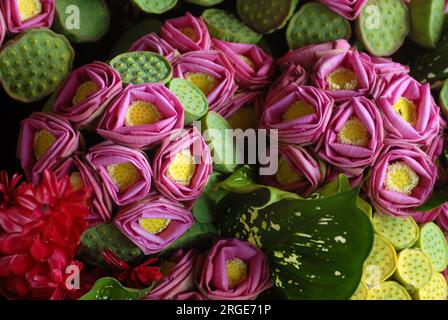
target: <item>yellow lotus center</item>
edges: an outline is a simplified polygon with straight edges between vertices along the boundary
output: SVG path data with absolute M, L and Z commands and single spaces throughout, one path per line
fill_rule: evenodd
M 56 140 L 56 137 L 51 133 L 45 130 L 38 130 L 34 135 L 33 143 L 33 147 L 34 153 L 36 160 L 38 160 L 49 150 Z
M 255 110 L 254 108 L 250 106 L 246 106 L 241 108 L 235 112 L 228 118 L 228 122 L 232 129 L 241 129 L 244 131 L 251 128 L 256 128 L 257 124 L 256 119 Z
M 407 195 L 411 194 L 414 189 L 419 183 L 419 177 L 417 173 L 404 162 L 396 162 L 388 165 L 386 173 L 385 184 L 386 189 L 392 191 L 402 193 Z
M 278 168 L 277 172 L 275 176 L 277 182 L 283 185 L 293 184 L 298 182 L 302 180 L 303 176 L 292 169 L 288 161 L 283 158 L 281 158 L 280 160 L 279 158 Z
M 358 86 L 358 81 L 356 76 L 354 72 L 344 67 L 340 67 L 328 75 L 326 80 L 329 86 L 329 90 L 356 90 Z
M 124 192 L 136 182 L 140 179 L 140 175 L 136 167 L 131 163 L 127 162 L 125 163 L 121 163 L 109 165 L 107 167 L 107 171 L 111 179 L 118 188 L 120 192 Z
M 295 119 L 310 115 L 315 114 L 315 110 L 313 106 L 303 101 L 297 101 L 289 107 L 287 111 L 283 114 L 283 120 L 286 121 L 294 120 Z
M 417 114 L 416 105 L 410 100 L 406 98 L 402 97 L 401 96 L 393 106 L 394 111 L 404 120 L 413 126 L 415 126 L 417 119 Z
M 234 258 L 226 261 L 226 270 L 228 283 L 228 287 L 229 289 L 233 289 L 236 287 L 247 278 L 247 266 L 245 262 L 238 258 Z
M 337 136 L 340 143 L 345 144 L 366 147 L 369 145 L 370 136 L 368 132 L 361 121 L 356 117 L 351 117 L 344 125 L 340 131 Z
M 186 149 L 176 154 L 174 158 L 169 165 L 165 174 L 170 179 L 174 182 L 181 185 L 189 186 L 192 179 L 196 170 L 196 166 L 194 162 L 194 159 L 189 149 Z
M 86 81 L 79 86 L 72 101 L 73 105 L 76 105 L 83 102 L 84 101 L 92 94 L 98 91 L 98 87 L 95 82 L 91 81 Z
M 73 172 L 72 172 L 70 176 L 69 175 L 71 185 L 74 191 L 77 191 L 83 188 L 84 187 L 84 183 L 82 179 L 81 173 L 77 171 Z
M 207 74 L 198 72 L 197 73 L 191 72 L 187 72 L 185 75 L 185 80 L 189 81 L 190 82 L 200 89 L 204 94 L 204 95 L 208 95 L 218 84 L 218 80 L 215 78 Z
M 143 218 L 139 220 L 139 223 L 142 228 L 149 233 L 154 235 L 157 234 L 166 229 L 169 224 L 171 220 L 170 219 L 158 218 Z
M 136 126 L 147 125 L 155 123 L 162 120 L 162 116 L 158 108 L 154 104 L 144 101 L 138 100 L 132 102 L 127 111 L 125 122 L 127 126 Z
M 43 9 L 42 4 L 40 0 L 16 0 L 18 5 L 20 18 L 22 22 L 30 19 L 42 13 Z
M 189 27 L 184 27 L 186 28 L 179 28 L 179 31 L 194 42 L 196 42 L 198 40 L 195 31 L 194 33 L 194 29 Z
M 160 272 L 165 276 L 169 276 L 173 270 L 176 265 L 176 263 L 175 262 L 167 261 L 163 261 L 160 267 Z
M 254 61 L 249 58 L 248 57 L 243 55 L 239 55 L 239 58 L 247 65 L 252 69 L 255 69 L 255 65 Z

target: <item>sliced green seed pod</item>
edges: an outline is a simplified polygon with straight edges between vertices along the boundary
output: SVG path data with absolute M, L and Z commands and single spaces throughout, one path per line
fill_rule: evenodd
M 398 283 L 394 281 L 386 281 L 386 282 L 379 284 L 368 290 L 367 296 L 367 300 L 411 300 L 411 297 L 404 287 Z
M 230 126 L 224 117 L 213 111 L 209 111 L 201 120 L 201 128 L 204 138 L 212 152 L 213 158 L 213 169 L 222 173 L 233 173 L 237 166 L 237 149 Z
M 117 56 L 110 61 L 110 65 L 119 73 L 122 79 L 123 83 L 141 84 L 146 83 L 160 83 L 165 84 L 171 79 L 173 70 L 171 65 L 165 58 L 158 54 L 146 51 L 137 51 L 133 52 L 128 52 Z
M 5 44 L 0 53 L 0 80 L 6 92 L 13 98 L 22 102 L 35 102 L 47 96 L 56 90 L 62 81 L 71 70 L 74 57 L 74 51 L 67 39 L 63 36 L 59 35 L 48 29 L 31 29 L 23 32 L 22 34 Z
M 189 3 L 198 5 L 206 7 L 208 7 L 216 5 L 221 3 L 225 0 L 184 0 L 184 1 Z
M 110 15 L 109 10 L 104 0 L 92 0 L 88 1 L 82 0 L 59 0 L 55 2 L 55 18 L 54 27 L 55 31 L 64 35 L 72 42 L 76 43 L 91 42 L 95 42 L 104 36 L 108 31 L 110 23 Z M 79 21 L 75 21 L 75 17 L 79 19 Z
M 369 256 L 366 260 L 364 264 L 364 270 L 362 280 L 368 287 L 376 285 L 383 282 L 389 278 L 395 271 L 397 267 L 397 255 L 395 250 L 391 243 L 382 237 L 377 235 L 375 235 L 373 247 L 371 252 Z
M 409 12 L 406 6 L 402 1 L 392 0 L 368 0 L 361 12 L 356 21 L 356 32 L 366 50 L 373 55 L 380 56 L 389 56 L 398 50 L 402 45 L 410 29 L 409 16 Z
M 260 33 L 265 34 L 271 33 L 284 27 L 293 14 L 297 6 L 298 0 L 267 0 L 263 1 L 257 0 L 237 0 L 237 10 L 240 17 L 244 22 L 254 30 Z
M 437 272 L 441 272 L 447 267 L 448 263 L 447 259 L 448 253 L 448 247 L 446 239 L 441 229 L 433 222 L 429 222 L 424 224 L 420 226 L 420 237 L 416 245 L 425 253 L 429 256 L 432 266 L 433 270 Z
M 373 217 L 373 224 L 376 232 L 380 235 L 386 239 L 393 245 L 396 250 L 400 250 L 412 247 L 419 238 L 419 228 L 415 220 L 411 217 L 407 217 L 403 218 L 395 217 L 388 215 L 383 215 L 375 213 Z
M 398 263 L 397 268 L 395 274 L 396 279 L 408 290 L 411 291 L 422 288 L 428 284 L 431 278 L 433 272 L 430 259 L 423 251 L 416 249 L 405 249 L 398 254 Z
M 262 36 L 261 34 L 255 32 L 238 19 L 231 13 L 227 11 L 218 9 L 205 9 L 202 16 L 211 35 L 224 41 L 243 43 L 256 44 L 261 40 Z
M 319 3 L 311 2 L 304 5 L 294 14 L 289 23 L 286 33 L 286 37 L 289 48 L 294 49 L 313 44 L 317 44 L 339 39 L 349 39 L 351 35 L 351 28 L 350 23 L 346 19 L 330 10 L 324 5 Z
M 360 283 L 357 289 L 350 299 L 351 300 L 366 300 L 367 298 L 368 289 L 367 288 L 363 283 Z
M 180 78 L 176 78 L 171 80 L 168 86 L 170 90 L 174 93 L 181 103 L 184 108 L 185 119 L 184 121 L 185 125 L 191 124 L 192 122 L 200 119 L 207 113 L 208 109 L 208 102 L 206 96 L 202 92 L 202 91 L 188 81 Z
M 170 10 L 176 6 L 177 2 L 177 0 L 131 0 L 139 9 L 147 13 L 156 14 L 161 14 L 166 12 Z
M 440 39 L 443 28 L 445 15 L 444 11 L 445 5 L 445 0 L 412 0 L 409 6 L 411 21 L 411 27 L 410 38 L 419 45 L 429 48 L 434 48 Z
M 448 290 L 447 282 L 443 274 L 435 272 L 432 276 L 430 282 L 424 287 L 414 292 L 413 296 L 415 300 L 447 300 Z
M 443 114 L 446 116 L 448 116 L 448 81 L 446 80 L 445 80 L 440 92 L 439 99 L 439 105 Z
M 106 224 L 101 224 L 89 229 L 82 235 L 80 248 L 78 252 L 79 257 L 85 262 L 94 265 L 101 266 L 104 262 L 103 255 L 102 255 L 105 250 L 110 250 L 119 258 L 129 263 L 134 263 L 143 257 L 143 252 L 131 241 L 124 235 L 111 223 L 104 223 Z

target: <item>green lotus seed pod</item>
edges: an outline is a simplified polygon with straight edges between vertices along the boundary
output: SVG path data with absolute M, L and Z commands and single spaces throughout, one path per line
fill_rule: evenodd
M 181 103 L 184 108 L 185 119 L 184 121 L 185 125 L 191 124 L 192 122 L 200 119 L 207 113 L 208 109 L 208 102 L 206 96 L 196 86 L 185 80 L 180 78 L 176 78 L 171 80 L 168 86 L 171 91 L 175 94 Z
M 448 116 L 448 81 L 445 80 L 440 92 L 439 99 L 439 105 L 443 114 L 446 116 Z
M 256 44 L 261 40 L 262 36 L 251 29 L 238 19 L 231 13 L 227 11 L 218 9 L 205 9 L 202 15 L 203 18 L 211 35 L 222 40 L 232 42 Z
M 284 27 L 294 12 L 298 2 L 298 0 L 267 0 L 263 1 L 257 0 L 237 0 L 237 10 L 240 17 L 244 22 L 254 30 L 260 33 L 265 34 L 271 33 Z
M 107 33 L 110 23 L 110 15 L 109 10 L 104 0 L 57 0 L 55 3 L 55 18 L 54 27 L 55 31 L 64 35 L 72 42 L 77 43 L 90 42 L 94 42 L 100 39 Z
M 171 64 L 162 56 L 153 52 L 143 51 L 135 51 L 121 54 L 117 56 L 110 61 L 110 65 L 119 73 L 122 79 L 123 83 L 127 84 L 159 83 L 165 84 L 171 79 L 173 70 Z
M 373 224 L 376 232 L 380 235 L 386 239 L 393 245 L 396 250 L 400 250 L 412 247 L 418 239 L 419 235 L 419 228 L 417 224 L 412 217 L 401 218 L 388 215 L 383 215 L 375 213 L 373 217 Z
M 325 5 L 315 2 L 311 2 L 304 5 L 294 14 L 289 23 L 286 33 L 286 38 L 290 49 L 296 49 L 308 45 L 321 43 L 339 39 L 349 39 L 351 35 L 351 28 L 350 23 L 346 19 L 330 10 Z
M 350 299 L 351 300 L 366 300 L 367 298 L 368 289 L 367 288 L 363 283 L 360 283 L 357 289 Z
M 410 27 L 409 18 L 409 12 L 406 6 L 402 1 L 394 0 L 368 0 L 361 12 L 356 21 L 356 32 L 358 37 L 367 51 L 373 55 L 380 56 L 388 56 L 394 53 L 400 48 L 409 32 Z
M 232 130 L 230 130 L 230 126 L 224 117 L 213 111 L 209 111 L 201 120 L 201 130 L 205 140 L 207 143 L 213 155 L 213 169 L 222 173 L 230 173 L 234 172 L 237 166 L 237 150 L 235 142 L 233 138 Z
M 446 239 L 441 229 L 433 222 L 429 222 L 424 224 L 420 226 L 420 237 L 416 245 L 425 253 L 429 256 L 432 266 L 433 270 L 437 272 L 441 272 L 447 267 L 448 263 L 447 259 L 448 253 L 448 247 Z
M 447 300 L 448 290 L 447 282 L 443 274 L 435 272 L 432 276 L 430 282 L 424 287 L 414 292 L 413 296 L 415 300 Z
M 445 15 L 444 10 L 445 4 L 445 0 L 411 0 L 409 7 L 411 22 L 410 38 L 419 45 L 429 48 L 434 48 L 439 40 L 442 34 Z
M 398 283 L 394 281 L 386 281 L 386 282 L 379 284 L 368 290 L 367 296 L 367 300 L 411 300 L 411 297 L 404 287 Z
M 189 3 L 190 3 L 206 7 L 208 7 L 216 5 L 221 3 L 225 0 L 183 0 L 185 1 Z
M 133 3 L 141 10 L 147 13 L 156 14 L 161 14 L 166 12 L 170 10 L 176 6 L 177 2 L 177 0 L 132 0 Z
M 366 260 L 364 264 L 364 270 L 362 280 L 368 287 L 376 285 L 383 282 L 389 278 L 395 271 L 397 267 L 397 255 L 395 250 L 391 243 L 382 237 L 377 235 L 375 235 L 373 247 L 371 252 L 369 256 Z
M 0 53 L 0 82 L 7 93 L 13 98 L 22 102 L 35 102 L 47 96 L 56 90 L 56 89 L 71 70 L 74 57 L 74 51 L 67 39 L 63 36 L 59 35 L 48 29 L 37 29 L 25 30 L 22 34 L 6 43 Z
M 395 274 L 396 279 L 408 290 L 411 291 L 422 288 L 428 284 L 431 278 L 433 272 L 430 258 L 423 251 L 416 249 L 405 249 L 398 254 L 398 259 L 397 268 Z

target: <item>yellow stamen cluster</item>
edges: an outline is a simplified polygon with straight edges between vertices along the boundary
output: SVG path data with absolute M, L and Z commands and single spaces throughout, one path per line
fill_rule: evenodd
M 303 101 L 297 101 L 289 107 L 287 111 L 283 114 L 283 121 L 288 121 L 292 120 L 306 116 L 315 114 L 315 110 L 313 106 Z
M 403 194 L 410 195 L 419 182 L 419 177 L 417 173 L 404 162 L 399 161 L 388 165 L 386 173 L 385 184 L 385 188 L 388 190 L 401 193 Z
M 179 31 L 194 42 L 196 42 L 198 39 L 195 32 L 194 33 L 194 29 L 189 27 L 184 27 L 186 28 L 179 28 Z
M 218 80 L 210 75 L 204 73 L 196 72 L 198 73 L 192 72 L 187 72 L 185 75 L 185 80 L 189 81 L 190 82 L 200 89 L 204 94 L 204 95 L 208 95 L 218 84 Z
M 51 147 L 55 142 L 56 141 L 56 137 L 51 133 L 46 130 L 40 130 L 34 133 L 33 145 L 34 155 L 36 159 L 37 160 L 38 160 L 44 156 L 45 154 Z
M 247 65 L 252 69 L 255 69 L 255 65 L 254 61 L 246 56 L 242 55 L 239 55 L 239 58 Z
M 246 263 L 242 260 L 238 258 L 234 258 L 226 261 L 226 270 L 228 283 L 228 287 L 229 289 L 233 289 L 235 288 L 242 282 L 247 278 L 247 267 Z
M 283 185 L 293 184 L 299 182 L 303 180 L 303 176 L 292 169 L 289 163 L 286 159 L 280 157 L 279 161 L 278 168 L 277 172 L 275 176 L 277 182 Z
M 18 5 L 20 18 L 22 22 L 30 19 L 42 13 L 43 9 L 42 4 L 40 0 L 16 0 Z
M 370 140 L 370 136 L 367 130 L 362 123 L 359 118 L 355 117 L 351 117 L 344 125 L 340 131 L 337 135 L 339 142 L 343 144 L 353 145 L 363 147 L 367 147 Z
M 354 72 L 344 67 L 340 67 L 328 75 L 326 80 L 329 86 L 329 90 L 356 90 L 358 86 L 358 81 L 356 76 Z
M 140 175 L 136 167 L 131 163 L 127 162 L 125 163 L 121 163 L 109 165 L 107 167 L 107 171 L 110 177 L 114 183 L 118 188 L 120 192 L 124 192 L 136 182 L 140 179 Z
M 128 126 L 139 126 L 152 124 L 162 120 L 162 116 L 158 108 L 154 104 L 144 101 L 138 100 L 132 102 L 128 108 L 125 120 L 125 124 Z
M 189 149 L 186 149 L 178 153 L 177 153 L 172 161 L 169 165 L 165 174 L 169 179 L 178 184 L 186 186 L 189 186 L 194 175 L 196 170 L 196 166 L 194 162 L 194 159 Z
M 82 179 L 81 173 L 77 171 L 70 173 L 70 177 L 69 175 L 71 185 L 74 191 L 77 191 L 83 188 L 84 187 L 84 183 Z
M 170 219 L 158 218 L 143 218 L 139 220 L 139 222 L 140 226 L 146 231 L 151 234 L 154 235 L 159 233 L 166 229 L 169 224 L 171 220 Z
M 92 94 L 98 91 L 98 87 L 95 82 L 91 81 L 86 81 L 79 86 L 72 101 L 73 105 L 76 105 L 83 102 L 84 101 Z
M 410 100 L 406 98 L 402 97 L 400 97 L 393 106 L 394 111 L 404 120 L 414 127 L 416 125 L 417 119 L 417 109 L 415 104 Z

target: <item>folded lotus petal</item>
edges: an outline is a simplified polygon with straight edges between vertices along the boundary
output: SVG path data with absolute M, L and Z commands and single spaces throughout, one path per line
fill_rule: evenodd
M 364 5 L 366 4 L 367 0 L 317 0 L 325 5 L 331 10 L 347 19 L 352 20 L 356 19 L 360 13 Z
M 157 194 L 152 194 L 143 200 L 122 208 L 118 213 L 114 220 L 114 224 L 118 228 L 147 255 L 160 252 L 166 248 L 183 234 L 193 223 L 193 217 L 190 211 L 179 203 L 166 198 Z
M 178 297 L 174 300 L 180 300 L 179 296 L 190 294 L 191 300 L 203 300 L 205 299 L 200 299 L 201 295 L 190 291 L 195 288 L 194 279 L 194 267 L 198 253 L 193 249 L 187 250 L 189 251 L 178 250 L 171 255 L 168 259 L 163 261 L 161 270 L 167 274 L 160 280 L 152 290 L 143 300 L 168 300 Z
M 178 51 L 156 33 L 149 33 L 136 41 L 132 45 L 129 51 L 149 51 L 157 53 L 165 58 L 169 61 L 171 61 L 180 54 Z
M 319 60 L 324 57 L 333 56 L 350 50 L 351 46 L 345 39 L 342 39 L 333 41 L 315 45 L 310 45 L 297 49 L 293 50 L 289 50 L 283 57 L 279 59 L 277 63 L 281 68 L 282 70 L 286 70 L 291 64 L 295 65 L 299 65 L 307 70 L 311 70 L 317 62 Z
M 193 291 L 189 291 L 191 292 L 187 292 L 176 295 L 172 300 L 178 300 L 182 301 L 191 300 L 205 300 L 205 299 L 200 293 Z
M 236 82 L 241 89 L 249 89 L 253 90 L 263 88 L 270 84 L 270 79 L 274 72 L 274 61 L 272 57 L 266 54 L 258 45 L 227 42 L 214 38 L 213 43 L 214 48 L 224 53 L 234 68 L 235 70 L 235 78 Z
M 317 87 L 324 90 L 337 101 L 341 101 L 354 96 L 366 96 L 371 94 L 375 84 L 377 75 L 376 76 L 375 66 L 368 55 L 363 53 L 359 53 L 355 48 L 337 54 L 329 55 L 320 59 L 315 66 L 313 71 L 312 80 L 313 84 Z
M 188 80 L 200 88 L 206 96 L 208 101 L 210 110 L 214 110 L 233 96 L 237 89 L 235 81 L 235 71 L 228 59 L 222 52 L 214 50 L 205 50 L 201 51 L 190 52 L 182 55 L 173 61 L 174 76 Z
M 89 152 L 86 157 L 87 161 L 91 165 L 98 175 L 112 199 L 118 206 L 123 206 L 141 200 L 148 195 L 151 189 L 152 173 L 147 157 L 143 152 L 114 144 L 110 140 L 102 143 L 90 148 Z
M 413 215 L 413 219 L 418 223 L 421 224 L 429 222 L 431 222 L 437 219 L 442 215 L 442 221 L 448 214 L 448 205 L 445 204 L 441 206 L 432 210 L 425 212 L 417 212 Z
M 194 127 L 188 130 L 184 130 L 175 135 L 164 140 L 155 155 L 152 166 L 154 174 L 154 183 L 158 190 L 165 196 L 175 201 L 186 202 L 194 202 L 200 195 L 205 187 L 212 172 L 212 161 L 210 151 L 202 136 L 197 129 Z
M 386 133 L 385 140 L 385 144 L 392 144 L 398 141 L 406 143 L 418 144 L 427 148 L 440 131 L 440 109 L 435 103 L 431 93 L 429 84 L 422 85 L 419 82 L 407 75 L 399 74 L 392 79 L 387 87 L 381 94 L 377 101 L 378 106 L 383 114 L 383 120 Z
M 146 149 L 151 148 L 158 144 L 162 140 L 171 135 L 175 130 L 184 128 L 184 110 L 182 105 L 174 94 L 167 88 L 161 84 L 152 84 L 132 85 L 126 87 L 112 102 L 108 107 L 98 125 L 97 132 L 106 139 L 108 139 L 118 144 L 134 148 Z
M 120 76 L 113 68 L 106 64 L 101 62 L 95 62 L 83 66 L 71 72 L 64 82 L 57 96 L 53 109 L 54 112 L 64 116 L 76 127 L 92 127 L 103 112 L 108 103 L 122 90 L 122 84 Z
M 1 47 L 5 38 L 6 33 L 7 29 L 1 10 L 0 9 L 0 47 Z M 1 6 L 0 8 L 1 9 Z
M 448 235 L 448 205 L 444 205 L 442 208 L 441 212 L 436 219 L 437 224 L 443 229 L 446 235 Z
M 109 221 L 111 218 L 113 206 L 112 201 L 106 188 L 106 185 L 101 183 L 99 178 L 94 170 L 85 158 L 85 154 L 79 153 L 63 160 L 57 164 L 54 170 L 55 174 L 60 178 L 64 176 L 69 176 L 73 188 L 77 189 L 83 187 L 88 187 L 92 189 L 91 198 L 89 202 L 90 214 L 88 219 L 91 226 L 101 223 Z
M 412 145 L 402 144 L 393 146 L 389 145 L 383 150 L 373 166 L 368 180 L 366 184 L 367 193 L 376 210 L 382 213 L 397 216 L 408 216 L 416 214 L 414 210 L 417 206 L 422 205 L 432 193 L 437 175 L 437 167 L 427 154 L 417 147 Z
M 374 102 L 364 97 L 354 97 L 347 101 L 336 107 L 329 124 L 325 132 L 321 137 L 316 147 L 316 153 L 324 160 L 336 167 L 342 172 L 357 176 L 361 175 L 365 168 L 371 165 L 377 158 L 383 147 L 384 135 L 382 118 Z
M 233 97 L 225 102 L 216 109 L 214 111 L 226 118 L 228 118 L 237 111 L 243 107 L 248 106 L 252 106 L 256 103 L 254 102 L 264 93 L 260 91 L 237 91 Z
M 36 185 L 39 182 L 41 174 L 47 169 L 51 169 L 60 159 L 65 158 L 71 155 L 78 149 L 79 141 L 79 132 L 75 131 L 66 119 L 58 115 L 36 112 L 28 118 L 22 121 L 17 151 L 17 157 L 20 161 L 23 169 L 28 180 Z
M 296 65 L 291 63 L 282 73 L 272 84 L 267 94 L 266 99 L 266 105 L 272 104 L 276 99 L 276 95 L 280 93 L 281 97 L 282 90 L 287 87 L 292 83 L 299 86 L 303 86 L 307 85 L 308 79 L 308 74 L 304 68 L 300 65 Z
M 272 286 L 269 280 L 269 271 L 268 260 L 264 253 L 252 244 L 235 239 L 220 239 L 213 245 L 205 256 L 199 256 L 195 271 L 195 278 L 197 286 L 200 292 L 206 299 L 215 300 L 254 300 L 262 292 Z
M 204 21 L 203 21 L 202 17 L 197 18 L 187 12 L 185 16 L 175 18 L 166 20 L 162 26 L 160 33 L 161 37 L 173 47 L 177 49 L 182 53 L 201 50 L 209 50 L 211 45 L 211 38 Z
M 268 101 L 260 120 L 260 127 L 267 129 L 278 129 L 278 138 L 280 142 L 297 144 L 298 145 L 307 145 L 315 143 L 325 131 L 330 119 L 334 103 L 333 99 L 327 95 L 324 91 L 310 86 L 299 86 L 295 84 L 291 84 L 283 88 Z
M 265 184 L 284 190 L 298 193 L 302 196 L 307 197 L 321 185 L 325 178 L 326 169 L 323 163 L 317 159 L 314 155 L 305 148 L 295 145 L 290 145 L 280 144 L 278 149 L 279 157 L 278 170 L 276 174 L 271 176 L 262 176 L 261 178 Z
M 423 148 L 423 149 L 433 161 L 436 161 L 441 155 L 445 149 L 445 137 L 444 132 L 442 129 L 433 139 L 432 141 L 428 143 L 428 146 Z
M 25 6 L 21 7 L 20 2 L 16 0 L 0 0 L 0 8 L 3 14 L 8 31 L 13 34 L 20 33 L 25 30 L 33 28 L 50 28 L 52 24 L 54 16 L 55 4 L 55 0 L 38 0 L 34 1 L 33 5 Z

